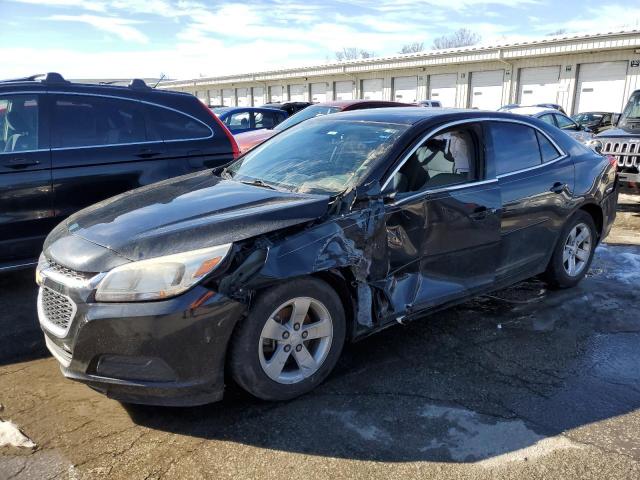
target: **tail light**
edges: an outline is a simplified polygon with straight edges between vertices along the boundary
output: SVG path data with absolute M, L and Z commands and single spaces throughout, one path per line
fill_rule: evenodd
M 218 117 L 208 106 L 201 102 L 201 103 L 204 108 L 213 118 L 227 136 L 231 144 L 233 157 L 234 160 L 238 158 L 240 154 L 240 151 L 237 143 L 235 139 L 230 131 Z

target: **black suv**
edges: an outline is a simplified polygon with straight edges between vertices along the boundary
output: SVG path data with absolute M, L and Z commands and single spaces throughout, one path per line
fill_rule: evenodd
M 211 111 L 191 94 L 153 89 L 140 80 L 133 80 L 129 86 L 102 85 L 71 83 L 58 74 L 50 73 L 41 81 L 38 76 L 0 82 L 0 271 L 35 264 L 45 237 L 54 226 L 75 211 L 120 193 L 172 177 L 229 163 L 239 154 L 232 136 Z

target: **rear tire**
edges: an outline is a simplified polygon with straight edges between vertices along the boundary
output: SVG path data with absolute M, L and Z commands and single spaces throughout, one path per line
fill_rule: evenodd
M 578 211 L 567 221 L 561 233 L 546 271 L 541 278 L 551 286 L 557 288 L 568 288 L 577 285 L 584 277 L 588 271 L 592 262 L 598 238 L 595 224 L 592 217 L 584 211 Z
M 230 348 L 229 369 L 234 380 L 245 390 L 260 399 L 278 401 L 291 399 L 310 391 L 323 381 L 336 365 L 345 341 L 346 324 L 343 306 L 336 292 L 323 281 L 309 277 L 287 282 L 264 291 L 258 296 L 247 317 L 238 326 L 232 337 Z

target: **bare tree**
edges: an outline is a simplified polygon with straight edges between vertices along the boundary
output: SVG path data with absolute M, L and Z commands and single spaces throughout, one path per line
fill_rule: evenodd
M 562 28 L 555 31 L 547 33 L 546 35 L 549 36 L 559 36 L 567 33 L 569 31 L 566 29 Z
M 335 52 L 335 56 L 336 60 L 341 61 L 346 61 L 351 60 L 371 58 L 375 57 L 375 53 L 354 47 L 345 47 L 340 51 Z
M 432 47 L 434 49 L 441 49 L 454 48 L 474 45 L 480 42 L 481 38 L 480 35 L 465 28 L 462 28 L 451 34 L 442 36 L 434 39 Z
M 399 52 L 400 54 L 415 53 L 424 51 L 424 43 L 422 42 L 415 42 L 413 43 L 404 45 Z

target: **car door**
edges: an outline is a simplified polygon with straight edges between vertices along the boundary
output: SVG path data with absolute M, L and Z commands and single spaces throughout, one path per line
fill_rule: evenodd
M 426 136 L 414 146 L 387 182 L 385 188 L 393 187 L 395 198 L 386 205 L 386 223 L 388 244 L 389 276 L 388 293 L 394 311 L 410 313 L 458 299 L 485 289 L 494 282 L 500 243 L 500 194 L 497 182 L 484 167 L 484 133 L 481 123 L 469 122 L 443 128 Z
M 56 223 L 53 216 L 51 167 L 48 132 L 47 112 L 42 100 L 43 94 L 25 92 L 20 94 L 0 94 L 0 268 L 27 262 L 37 258 L 41 250 L 44 239 Z
M 502 204 L 500 260 L 497 273 L 497 281 L 518 278 L 526 278 L 541 272 L 545 269 L 556 238 L 571 207 L 571 195 L 574 185 L 574 169 L 572 160 L 561 149 L 548 134 L 529 125 L 512 121 L 488 121 L 489 132 L 488 161 L 491 169 L 495 170 L 499 182 Z
M 52 174 L 55 212 L 58 221 L 83 208 L 120 193 L 168 178 L 167 163 L 163 158 L 164 146 L 162 140 L 150 141 L 147 136 L 143 109 L 140 103 L 130 99 L 89 95 L 51 93 L 51 110 Z

